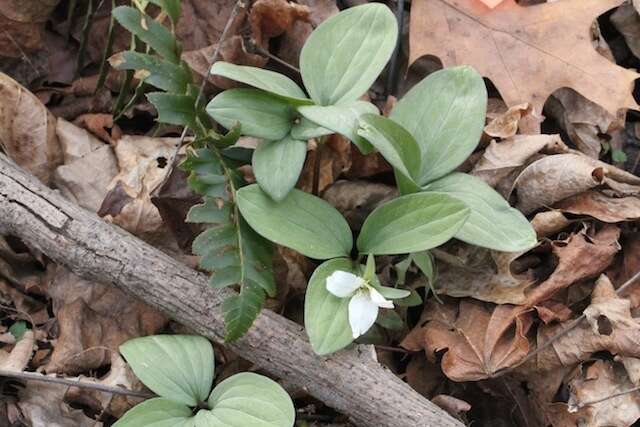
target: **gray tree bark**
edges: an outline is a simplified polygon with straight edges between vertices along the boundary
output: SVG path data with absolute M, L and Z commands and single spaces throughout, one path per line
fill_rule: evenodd
M 371 347 L 360 346 L 321 358 L 313 352 L 301 326 L 268 310 L 264 310 L 248 333 L 242 339 L 230 344 L 224 343 L 223 300 L 234 292 L 230 289 L 210 289 L 206 276 L 184 265 L 119 228 L 106 223 L 94 214 L 82 209 L 45 186 L 0 153 L 0 233 L 16 236 L 83 278 L 104 282 L 109 282 L 164 312 L 177 321 L 235 352 L 271 374 L 284 379 L 305 390 L 331 407 L 349 416 L 356 425 L 368 427 L 462 426 L 459 422 L 416 392 L 375 360 L 375 353 Z

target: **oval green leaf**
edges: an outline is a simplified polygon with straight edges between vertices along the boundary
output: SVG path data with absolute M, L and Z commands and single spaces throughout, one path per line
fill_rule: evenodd
M 112 427 L 142 427 L 146 426 L 163 427 L 172 427 L 181 426 L 188 421 L 192 414 L 191 409 L 185 405 L 165 398 L 154 398 L 145 401 L 137 405 L 124 414 Z
M 353 342 L 353 336 L 348 317 L 348 310 L 349 298 L 339 298 L 329 292 L 326 287 L 326 280 L 334 271 L 341 270 L 360 275 L 360 268 L 354 265 L 350 259 L 340 258 L 327 261 L 316 268 L 308 283 L 305 297 L 304 318 L 305 329 L 312 347 L 316 354 L 323 355 L 330 354 L 347 346 Z
M 340 133 L 355 143 L 363 154 L 367 154 L 373 151 L 373 146 L 358 134 L 359 120 L 362 114 L 378 114 L 378 108 L 369 102 L 361 101 L 356 101 L 345 105 L 321 106 L 308 106 L 298 107 L 298 111 L 307 119 L 316 124 L 324 128 L 329 129 L 336 133 Z
M 360 118 L 360 127 L 357 133 L 372 144 L 391 165 L 401 173 L 412 180 L 416 181 L 419 177 L 421 166 L 421 154 L 420 147 L 411 134 L 400 125 L 385 117 L 374 114 L 363 114 Z
M 357 247 L 361 253 L 380 255 L 391 254 L 402 254 L 425 250 L 441 245 L 453 237 L 463 225 L 470 213 L 469 208 L 459 200 L 445 194 L 415 193 L 395 199 L 375 209 L 367 218 L 364 223 L 357 241 Z
M 214 357 L 212 345 L 207 339 L 198 336 L 178 335 L 159 335 L 133 339 L 121 345 L 119 349 L 135 374 L 147 387 L 160 396 L 188 406 L 194 406 L 207 399 L 212 386 L 214 369 Z
M 334 133 L 332 130 L 325 128 L 301 116 L 298 121 L 292 126 L 291 132 L 291 136 L 296 139 L 301 140 L 306 140 L 316 138 Z
M 353 243 L 351 231 L 346 221 L 336 209 L 325 201 L 317 197 L 299 190 L 293 189 L 286 198 L 279 202 L 273 201 L 256 183 L 242 188 L 236 193 L 236 201 L 243 217 L 256 232 L 269 240 L 297 251 L 306 256 L 316 259 L 327 259 L 344 256 L 350 253 Z
M 305 161 L 307 148 L 306 142 L 293 139 L 286 136 L 283 140 L 277 141 L 264 141 L 258 145 L 253 154 L 252 162 L 253 170 L 258 184 L 273 200 L 280 201 L 285 198 L 294 187 L 297 182 Z
M 295 408 L 287 392 L 276 382 L 264 376 L 253 373 L 245 372 L 233 376 L 223 381 L 215 387 L 208 400 L 210 408 L 210 415 L 218 422 L 210 426 L 241 427 L 293 427 L 295 420 Z
M 422 168 L 418 184 L 423 185 L 449 173 L 462 163 L 473 151 L 479 142 L 484 125 L 487 101 L 487 94 L 483 79 L 473 68 L 465 66 L 440 70 L 430 75 L 415 86 L 398 102 L 389 116 L 411 133 L 421 147 L 422 159 Z
M 424 191 L 443 193 L 456 198 L 465 203 L 471 210 L 470 216 L 460 230 L 456 233 L 455 237 L 468 243 L 499 251 L 512 252 L 526 251 L 536 245 L 537 239 L 534 229 L 526 218 L 519 210 L 512 208 L 503 197 L 483 181 L 476 177 L 461 173 L 453 173 L 426 186 Z
M 291 79 L 279 73 L 255 67 L 238 65 L 222 61 L 218 61 L 211 67 L 211 74 L 224 77 L 249 85 L 285 99 L 295 104 L 299 105 L 312 104 L 300 87 Z
M 272 140 L 279 140 L 285 137 L 290 131 L 294 115 L 293 107 L 286 102 L 265 92 L 255 89 L 230 89 L 219 94 L 210 101 L 206 108 L 207 113 L 225 128 L 231 129 L 240 122 L 242 134 Z
M 347 9 L 326 20 L 314 30 L 307 40 L 300 54 L 300 67 L 304 84 L 313 100 L 319 105 L 331 105 L 355 100 L 368 90 L 380 73 L 389 59 L 395 47 L 398 33 L 396 18 L 387 6 L 376 2 Z

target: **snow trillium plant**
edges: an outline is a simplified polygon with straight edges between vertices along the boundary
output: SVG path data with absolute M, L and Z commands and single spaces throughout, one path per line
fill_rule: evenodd
M 436 274 L 429 251 L 455 238 L 466 243 L 504 252 L 526 251 L 537 243 L 536 234 L 526 218 L 480 178 L 455 171 L 476 149 L 485 125 L 487 93 L 482 76 L 470 67 L 462 66 L 436 71 L 417 84 L 399 100 L 387 118 L 380 115 L 377 105 L 362 99 L 386 65 L 396 45 L 398 33 L 396 17 L 384 3 L 369 3 L 344 10 L 321 23 L 309 36 L 300 54 L 300 74 L 303 87 L 287 76 L 272 71 L 218 61 L 211 68 L 211 74 L 234 80 L 246 86 L 220 92 L 205 106 L 196 103 L 198 92 L 187 65 L 180 58 L 180 47 L 171 31 L 139 10 L 125 6 L 114 9 L 114 18 L 150 47 L 154 55 L 132 51 L 124 53 L 117 67 L 128 70 L 144 70 L 145 82 L 163 91 L 146 95 L 158 111 L 158 121 L 190 127 L 197 136 L 183 167 L 190 172 L 189 185 L 202 195 L 205 203 L 192 207 L 187 221 L 207 224 L 207 229 L 194 240 L 193 252 L 201 257 L 201 266 L 212 273 L 210 283 L 214 287 L 234 286 L 240 291 L 223 302 L 228 341 L 237 339 L 247 331 L 269 297 L 278 294 L 273 272 L 274 243 L 294 250 L 309 258 L 323 261 L 312 274 L 306 290 L 304 316 L 305 328 L 314 351 L 321 356 L 344 348 L 375 325 L 403 324 L 393 307 L 422 304 L 421 297 L 398 280 L 393 287 L 380 286 L 375 273 L 374 256 L 388 255 L 405 257 L 398 265 L 415 264 L 431 284 Z M 350 140 L 364 155 L 377 151 L 393 167 L 400 196 L 376 208 L 365 220 L 355 241 L 352 229 L 339 211 L 321 198 L 295 188 L 306 160 L 308 140 L 314 140 L 321 148 L 328 135 L 339 134 Z M 234 146 L 241 134 L 262 140 L 253 152 Z M 247 185 L 238 169 L 250 162 L 257 182 Z M 166 10 L 175 24 L 179 13 L 179 1 L 157 1 L 153 3 L 176 6 Z M 224 137 L 215 131 L 215 122 L 230 131 Z M 360 263 L 367 256 L 366 266 Z
M 338 270 L 334 272 L 327 278 L 326 282 L 327 290 L 338 298 L 349 298 L 348 312 L 349 314 L 349 321 L 353 334 L 353 339 L 357 338 L 367 332 L 373 325 L 378 316 L 379 308 L 386 308 L 390 309 L 394 308 L 393 302 L 386 299 L 364 279 L 352 273 Z

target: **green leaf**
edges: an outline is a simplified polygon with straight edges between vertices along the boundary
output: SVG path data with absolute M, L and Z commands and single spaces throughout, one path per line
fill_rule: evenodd
M 323 127 L 331 130 L 336 133 L 340 133 L 355 143 L 363 154 L 367 154 L 373 151 L 372 145 L 358 134 L 359 120 L 360 116 L 367 113 L 374 114 L 378 114 L 378 109 L 373 104 L 363 101 L 356 101 L 351 103 L 343 105 L 323 106 L 306 106 L 298 107 L 298 111 L 307 119 Z
M 537 239 L 535 231 L 524 215 L 516 209 L 511 207 L 503 197 L 483 181 L 476 177 L 461 173 L 452 173 L 426 186 L 424 191 L 446 194 L 462 201 L 471 209 L 471 213 L 467 221 L 456 234 L 456 238 L 471 244 L 505 252 L 518 252 L 527 250 L 536 245 Z
M 393 287 L 377 286 L 372 284 L 373 287 L 383 296 L 388 299 L 401 299 L 405 298 L 409 296 L 411 292 L 409 290 L 403 289 L 391 288 Z
M 374 114 L 363 114 L 360 118 L 360 127 L 357 133 L 374 146 L 390 164 L 404 175 L 415 181 L 419 179 L 421 168 L 421 154 L 419 145 L 408 131 L 401 126 L 390 119 Z
M 442 194 L 416 193 L 397 198 L 377 208 L 366 218 L 357 241 L 357 247 L 361 253 L 371 253 L 376 255 L 409 253 L 433 248 L 443 244 L 455 235 L 469 216 L 469 209 L 460 201 L 452 197 Z
M 240 122 L 242 134 L 272 140 L 279 140 L 287 136 L 291 128 L 294 117 L 294 111 L 291 105 L 284 101 L 265 92 L 255 89 L 230 89 L 219 94 L 210 101 L 206 108 L 207 113 L 228 130 Z
M 412 253 L 410 257 L 414 263 L 424 275 L 427 279 L 427 283 L 433 295 L 439 303 L 443 303 L 442 302 L 437 293 L 435 288 L 435 284 L 437 272 L 434 258 L 431 252 L 427 251 Z M 470 220 L 468 218 L 467 222 Z
M 375 257 L 370 253 L 367 257 L 365 268 L 362 277 L 365 281 L 372 282 L 378 282 L 376 274 L 376 270 Z
M 195 107 L 196 98 L 190 95 L 182 95 L 159 92 L 147 93 L 147 97 L 157 110 L 158 114 L 157 122 L 186 126 L 195 129 L 197 125 Z
M 239 284 L 241 289 L 239 295 L 227 298 L 223 304 L 225 319 L 227 341 L 233 341 L 243 335 L 250 327 L 262 308 L 265 298 L 265 292 L 271 296 L 275 296 L 276 290 L 272 264 L 273 248 L 269 242 L 254 231 L 241 218 L 233 201 L 232 193 L 240 182 L 238 175 L 226 166 L 216 149 L 203 149 L 189 154 L 182 166 L 185 170 L 192 171 L 188 181 L 191 188 L 205 195 L 203 204 L 192 207 L 187 217 L 187 221 L 192 222 L 206 223 L 209 227 L 193 241 L 193 252 L 201 256 L 200 266 L 211 272 L 210 284 L 214 287 L 221 287 Z
M 225 341 L 232 342 L 243 336 L 251 326 L 263 307 L 265 299 L 265 291 L 250 282 L 246 282 L 239 294 L 227 298 L 223 303 L 223 309 L 225 320 L 226 332 Z
M 243 216 L 253 229 L 267 239 L 281 245 L 295 250 L 306 256 L 316 259 L 326 259 L 349 255 L 353 244 L 351 231 L 346 221 L 338 211 L 324 200 L 299 190 L 293 189 L 285 199 L 278 203 L 273 201 L 268 195 L 263 192 L 257 184 L 252 184 L 237 191 L 237 202 Z
M 190 406 L 194 406 L 206 400 L 212 387 L 214 368 L 214 357 L 212 345 L 207 339 L 198 336 L 178 335 L 158 335 L 132 339 L 121 345 L 119 349 L 135 374 L 147 387 L 160 396 Z
M 169 30 L 149 16 L 143 14 L 135 8 L 126 6 L 119 6 L 113 10 L 112 15 L 121 25 L 157 52 L 167 60 L 176 64 L 180 63 L 179 48 L 175 37 Z
M 377 319 L 376 318 L 376 323 L 386 329 L 396 331 L 404 329 L 404 322 L 397 312 L 390 310 L 381 310 Z
M 415 86 L 398 102 L 389 117 L 411 133 L 421 147 L 422 159 L 422 169 L 418 184 L 423 185 L 449 173 L 462 163 L 473 151 L 479 142 L 484 125 L 487 101 L 487 94 L 483 79 L 473 68 L 465 66 L 440 70 L 430 75 Z
M 211 74 L 228 78 L 232 80 L 238 81 L 270 93 L 286 100 L 295 105 L 304 105 L 313 103 L 305 94 L 295 82 L 289 78 L 279 73 L 254 67 L 237 65 L 218 60 L 211 68 Z
M 178 65 L 155 56 L 132 51 L 127 51 L 114 55 L 110 60 L 111 65 L 116 69 L 121 70 L 134 70 L 138 71 L 138 75 L 147 83 L 154 86 L 159 89 L 169 92 L 185 93 L 189 84 L 191 83 L 191 77 L 190 73 L 184 64 Z M 195 103 L 195 99 L 191 105 L 192 109 Z
M 395 47 L 398 33 L 396 19 L 387 6 L 375 2 L 347 9 L 326 20 L 315 29 L 307 40 L 300 54 L 300 67 L 304 84 L 313 100 L 320 105 L 331 105 L 354 101 L 369 89 L 380 73 L 389 59 Z
M 254 152 L 252 160 L 253 171 L 257 181 L 263 191 L 276 201 L 280 201 L 285 198 L 294 187 L 297 182 L 303 167 L 305 161 L 307 149 L 306 142 L 293 139 L 286 136 L 283 140 L 277 141 L 264 141 L 260 143 Z
M 112 427 L 145 427 L 149 426 L 158 427 L 176 427 L 181 426 L 188 421 L 192 414 L 191 409 L 182 403 L 163 398 L 152 398 L 137 405 L 125 413 Z
M 13 323 L 9 329 L 9 331 L 14 337 L 16 341 L 17 341 L 21 340 L 24 335 L 29 328 L 26 322 L 22 320 L 20 320 L 14 323 Z
M 306 290 L 304 316 L 304 322 L 306 331 L 313 349 L 318 355 L 325 355 L 341 349 L 353 342 L 353 336 L 348 317 L 348 310 L 349 298 L 339 298 L 329 292 L 326 287 L 326 280 L 333 272 L 338 270 L 350 272 L 356 275 L 360 275 L 360 267 L 354 265 L 351 260 L 344 258 L 339 258 L 327 261 L 317 267 L 310 279 Z
M 239 427 L 293 427 L 295 420 L 295 408 L 287 392 L 276 382 L 264 376 L 249 372 L 245 372 L 234 375 L 223 381 L 215 387 L 208 400 L 212 415 L 217 423 L 210 426 Z
M 291 132 L 291 136 L 295 139 L 302 140 L 306 140 L 332 134 L 335 133 L 331 130 L 323 127 L 301 116 L 296 123 L 292 126 Z
M 155 4 L 162 8 L 167 14 L 175 27 L 178 24 L 181 13 L 181 0 L 150 0 L 150 2 Z

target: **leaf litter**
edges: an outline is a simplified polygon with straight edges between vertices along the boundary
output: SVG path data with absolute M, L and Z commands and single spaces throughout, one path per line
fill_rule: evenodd
M 489 80 L 490 105 L 481 145 L 461 167 L 496 189 L 532 221 L 541 243 L 527 253 L 500 253 L 453 242 L 434 251 L 438 271 L 433 284 L 442 304 L 427 292 L 426 280 L 416 265 L 408 267 L 405 280 L 425 299 L 424 305 L 397 308 L 400 328 L 386 329 L 378 324 L 367 340 L 377 346 L 378 358 L 422 394 L 462 420 L 480 425 L 630 426 L 640 418 L 640 392 L 615 395 L 640 385 L 639 333 L 640 284 L 618 295 L 615 290 L 640 269 L 638 147 L 640 127 L 631 90 L 640 64 L 640 17 L 637 3 L 618 0 L 562 0 L 548 3 L 505 0 L 419 0 L 412 2 L 402 46 L 410 72 L 426 75 L 431 69 L 420 64 L 425 55 L 444 66 L 470 64 Z M 110 69 L 103 90 L 96 91 L 97 70 L 107 46 L 108 3 L 95 14 L 84 62 L 78 73 L 68 63 L 75 60 L 82 38 L 83 9 L 68 11 L 69 1 L 29 2 L 14 10 L 11 1 L 0 2 L 2 72 L 0 76 L 0 147 L 12 159 L 71 200 L 192 265 L 197 265 L 187 248 L 199 230 L 183 223 L 187 207 L 197 202 L 197 196 L 187 190 L 185 177 L 167 167 L 181 129 L 153 126 L 154 111 L 142 96 L 116 121 L 110 108 L 121 91 L 124 74 Z M 1 366 L 140 390 L 141 386 L 117 356 L 116 347 L 128 338 L 182 329 L 151 308 L 105 284 L 84 281 L 8 235 L 0 243 Z M 313 28 L 345 6 L 330 0 L 260 0 L 238 14 L 220 52 L 225 61 L 283 71 L 296 80 L 300 49 Z M 363 155 L 341 136 L 333 136 L 321 153 L 312 140 L 298 187 L 311 192 L 316 184 L 320 194 L 346 216 L 352 229 L 357 230 L 368 212 L 396 196 L 391 168 L 378 154 Z M 33 425 L 109 425 L 135 403 L 135 399 L 24 381 L 15 399 L 1 403 L 0 421 Z M 184 47 L 183 59 L 202 77 L 235 1 L 185 0 L 177 33 Z M 302 297 L 314 262 L 281 247 L 275 262 L 280 292 L 267 306 L 301 322 Z M 348 425 L 344 418 L 316 401 L 302 412 L 337 425 Z M 367 97 L 386 112 L 395 100 L 377 83 Z M 224 349 L 220 360 L 230 374 L 250 365 Z M 379 273 L 389 282 L 398 278 L 392 267 L 402 260 L 380 256 Z M 210 95 L 237 83 L 211 76 L 205 92 Z M 584 313 L 585 320 L 544 348 L 546 342 Z M 18 340 L 8 330 L 19 321 L 26 321 L 29 330 Z M 129 38 L 116 33 L 112 52 L 128 50 Z M 314 183 L 315 158 L 320 157 L 318 184 Z M 504 403 L 508 411 L 494 411 L 496 402 Z M 245 179 L 253 180 L 251 170 L 245 170 Z M 296 397 L 309 402 L 303 390 Z

